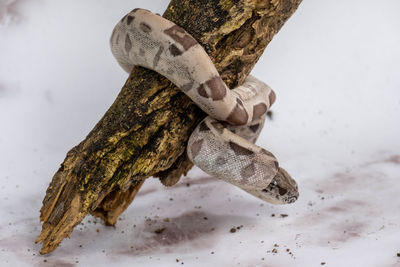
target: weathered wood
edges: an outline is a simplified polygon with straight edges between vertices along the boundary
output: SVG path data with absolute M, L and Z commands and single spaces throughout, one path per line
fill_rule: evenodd
M 160 177 L 163 184 L 171 186 L 176 183 L 181 175 L 186 173 L 192 166 L 185 153 L 185 147 L 191 132 L 205 115 L 197 106 L 166 79 L 152 71 L 137 67 L 132 72 L 114 103 L 85 139 L 77 146 L 70 150 L 60 168 L 54 176 L 47 190 L 41 210 L 42 231 L 37 240 L 43 242 L 41 253 L 50 253 L 72 232 L 74 227 L 89 213 L 102 218 L 109 225 L 114 225 L 118 217 L 130 204 L 146 178 L 150 176 Z M 225 82 L 231 87 L 241 84 L 257 61 L 272 38 L 297 8 L 302 0 L 172 0 L 163 16 L 178 24 L 194 36 L 205 48 Z

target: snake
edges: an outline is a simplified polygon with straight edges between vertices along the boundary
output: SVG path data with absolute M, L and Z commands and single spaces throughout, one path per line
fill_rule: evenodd
M 275 156 L 270 152 L 260 147 L 255 143 L 264 125 L 266 113 L 276 99 L 274 91 L 265 83 L 250 75 L 244 80 L 243 84 L 232 89 L 228 88 L 207 53 L 197 40 L 181 27 L 157 14 L 145 9 L 136 8 L 124 16 L 115 26 L 110 37 L 110 45 L 112 53 L 119 64 L 129 74 L 136 65 L 155 71 L 165 77 L 174 84 L 208 115 L 204 120 L 200 122 L 190 136 L 186 149 L 188 158 L 198 167 L 206 173 L 236 186 L 256 197 L 273 204 L 287 204 L 295 202 L 299 196 L 297 183 L 279 164 Z

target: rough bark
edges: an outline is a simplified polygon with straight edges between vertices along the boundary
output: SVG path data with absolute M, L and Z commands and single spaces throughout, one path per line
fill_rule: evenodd
M 118 217 L 130 204 L 146 178 L 152 176 L 159 177 L 163 184 L 170 186 L 176 183 L 192 166 L 185 153 L 185 146 L 192 130 L 206 116 L 197 106 L 165 78 L 152 71 L 137 67 L 132 72 L 114 103 L 85 139 L 77 146 L 70 150 L 48 187 L 41 211 L 42 231 L 37 240 L 43 242 L 41 254 L 52 252 L 71 231 L 89 213 L 102 218 L 107 225 L 114 225 Z M 302 0 L 172 0 L 163 16 L 181 26 L 194 36 L 204 47 L 224 80 L 231 88 L 243 82 L 273 37 L 297 8 Z

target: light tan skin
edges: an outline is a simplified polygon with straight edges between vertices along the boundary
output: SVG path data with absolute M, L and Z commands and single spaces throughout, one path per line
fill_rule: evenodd
M 266 112 L 275 100 L 275 94 L 269 86 L 254 77 L 249 76 L 241 86 L 230 90 L 222 80 L 218 72 L 205 51 L 192 36 L 175 24 L 149 11 L 141 9 L 135 9 L 125 16 L 115 27 L 110 40 L 111 49 L 119 64 L 129 73 L 135 65 L 151 69 L 166 77 L 184 92 L 204 111 L 209 115 L 195 130 L 190 137 L 187 149 L 190 160 L 201 169 L 207 173 L 237 186 L 251 194 L 270 203 L 279 204 L 293 203 L 298 197 L 297 185 L 287 172 L 279 167 L 277 160 L 273 154 L 254 144 L 263 126 Z

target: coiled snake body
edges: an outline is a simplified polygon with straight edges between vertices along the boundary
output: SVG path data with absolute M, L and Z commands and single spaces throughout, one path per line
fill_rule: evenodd
M 272 203 L 278 204 L 291 203 L 297 200 L 298 196 L 297 184 L 286 171 L 279 167 L 278 162 L 273 154 L 261 148 L 254 144 L 260 133 L 265 120 L 265 114 L 275 100 L 275 95 L 271 88 L 262 82 L 251 76 L 246 79 L 243 85 L 230 90 L 222 80 L 218 72 L 203 48 L 190 34 L 172 22 L 143 9 L 135 9 L 128 14 L 115 26 L 110 41 L 111 49 L 113 54 L 123 69 L 129 73 L 135 65 L 151 69 L 166 77 L 187 95 L 204 111 L 209 115 L 197 127 L 190 137 L 187 148 L 187 153 L 190 160 L 201 169 L 207 173 L 237 186 L 255 196 Z

